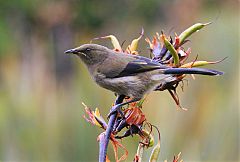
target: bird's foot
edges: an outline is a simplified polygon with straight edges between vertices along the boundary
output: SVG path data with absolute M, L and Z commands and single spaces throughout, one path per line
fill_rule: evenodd
M 121 106 L 117 105 L 114 105 L 111 109 L 109 115 L 108 113 L 107 119 L 109 119 L 111 115 L 116 114 L 114 113 L 119 113 L 124 120 L 125 118 L 123 111 L 121 110 Z

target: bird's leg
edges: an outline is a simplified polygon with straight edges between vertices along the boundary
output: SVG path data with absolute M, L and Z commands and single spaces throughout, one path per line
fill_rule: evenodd
M 129 104 L 133 102 L 139 101 L 141 99 L 139 98 L 135 98 L 131 100 L 126 102 L 115 105 L 111 108 L 109 115 L 108 113 L 108 118 L 110 118 L 110 116 L 116 112 L 118 112 L 124 119 L 125 117 L 123 113 L 120 109 L 122 106 Z

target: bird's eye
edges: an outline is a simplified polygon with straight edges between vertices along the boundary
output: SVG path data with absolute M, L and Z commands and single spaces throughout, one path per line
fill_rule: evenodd
M 86 52 L 88 52 L 92 50 L 90 48 L 86 48 Z

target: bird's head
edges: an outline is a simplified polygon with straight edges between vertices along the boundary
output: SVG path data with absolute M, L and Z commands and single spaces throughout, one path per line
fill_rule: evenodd
M 66 54 L 75 54 L 79 56 L 83 61 L 86 65 L 92 65 L 96 64 L 101 63 L 106 59 L 109 53 L 109 49 L 103 46 L 95 44 L 85 44 L 78 47 L 65 51 Z

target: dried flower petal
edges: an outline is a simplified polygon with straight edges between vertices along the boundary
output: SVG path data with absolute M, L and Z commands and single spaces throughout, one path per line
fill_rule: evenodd
M 106 154 L 106 162 L 110 162 L 110 160 Z
M 176 156 L 174 156 L 173 162 L 178 162 L 180 158 L 181 152 Z M 184 160 L 179 161 L 182 162 Z
M 168 89 L 168 90 L 170 94 L 174 100 L 178 107 L 179 108 L 185 111 L 189 110 L 187 108 L 183 108 L 180 104 L 179 98 L 176 92 L 176 90 L 174 90 Z
M 110 139 L 113 146 L 115 158 L 116 162 L 118 162 L 122 161 L 126 159 L 128 155 L 128 151 L 127 150 L 121 143 L 117 141 L 113 135 L 111 135 Z M 123 149 L 124 150 L 124 154 L 118 159 L 118 147 Z
M 174 47 L 177 48 L 180 46 L 180 39 L 175 32 L 175 40 Z
M 129 108 L 125 110 L 125 115 L 127 124 L 132 125 L 133 125 L 133 124 L 137 126 L 141 124 L 146 120 L 145 116 L 140 109 L 135 107 L 136 108 Z
M 105 121 L 102 116 L 101 116 L 98 108 L 95 109 L 95 111 L 91 111 L 91 109 L 87 107 L 83 102 L 82 104 L 84 105 L 86 113 L 88 114 L 88 119 L 84 114 L 83 118 L 84 116 L 85 120 L 101 128 L 106 129 L 107 125 Z
M 145 41 L 149 44 L 151 52 L 154 56 L 155 57 L 159 57 L 159 56 L 161 52 L 160 43 L 157 38 L 158 37 L 154 36 L 152 42 L 151 42 L 149 38 L 146 38 Z
M 138 54 L 137 49 L 139 40 L 141 39 L 144 33 L 144 30 L 143 27 L 139 37 L 133 40 L 129 46 L 127 47 L 126 52 L 130 54 Z
M 122 52 L 122 49 L 118 40 L 114 35 L 107 35 L 109 36 L 98 37 L 100 38 L 95 38 L 92 40 L 105 39 L 110 38 L 110 39 L 115 51 Z

